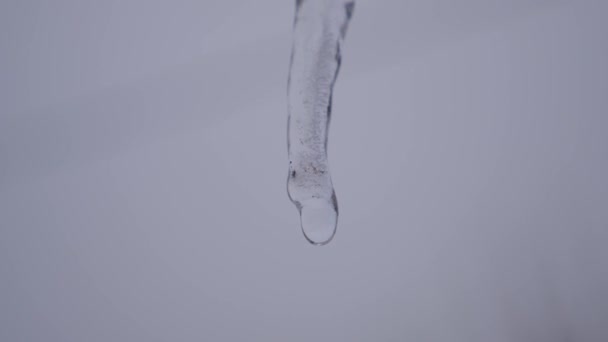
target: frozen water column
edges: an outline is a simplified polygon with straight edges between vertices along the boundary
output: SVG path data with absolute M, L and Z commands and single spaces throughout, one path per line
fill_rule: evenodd
M 341 62 L 341 47 L 354 6 L 354 0 L 297 0 L 294 28 L 294 38 L 288 82 L 288 142 L 289 170 L 287 184 L 289 198 L 296 206 L 300 213 L 302 231 L 310 243 L 317 245 L 327 244 L 333 237 L 337 228 L 338 210 L 337 199 L 333 187 L 327 157 L 328 133 L 331 115 L 332 93 Z

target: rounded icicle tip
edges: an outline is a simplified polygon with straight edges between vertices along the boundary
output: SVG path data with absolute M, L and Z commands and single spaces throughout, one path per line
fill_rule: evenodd
M 302 231 L 307 240 L 314 245 L 324 245 L 330 242 L 336 233 L 338 214 L 337 210 L 332 203 L 324 200 L 317 201 L 319 202 L 308 203 L 301 208 L 300 214 Z

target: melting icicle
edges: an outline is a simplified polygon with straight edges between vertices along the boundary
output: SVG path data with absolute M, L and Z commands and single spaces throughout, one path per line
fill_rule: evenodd
M 354 8 L 354 0 L 297 0 L 294 30 L 294 39 L 288 83 L 288 139 L 289 171 L 287 185 L 290 200 L 295 204 L 300 213 L 302 231 L 310 243 L 317 245 L 327 244 L 333 237 L 337 228 L 338 210 L 337 200 L 332 184 L 327 157 L 328 132 L 331 114 L 332 91 L 341 62 L 340 47 L 345 35 L 348 23 Z

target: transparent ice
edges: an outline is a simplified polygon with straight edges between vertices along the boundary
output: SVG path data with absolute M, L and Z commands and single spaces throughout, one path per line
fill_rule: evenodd
M 294 28 L 294 38 L 288 82 L 288 143 L 289 169 L 287 187 L 290 200 L 295 204 L 300 213 L 302 231 L 310 243 L 317 245 L 324 245 L 332 239 L 336 231 L 338 216 L 338 207 L 336 195 L 332 183 L 327 156 L 328 133 L 331 115 L 332 92 L 339 70 L 341 59 L 341 47 L 354 6 L 354 0 L 297 0 Z

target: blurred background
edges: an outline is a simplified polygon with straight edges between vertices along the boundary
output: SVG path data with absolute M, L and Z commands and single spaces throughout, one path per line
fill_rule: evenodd
M 608 341 L 608 56 L 608 1 L 526 0 L 358 0 L 343 51 L 343 65 L 335 88 L 329 155 L 341 212 L 336 238 L 325 247 L 310 246 L 300 232 L 298 213 L 287 197 L 286 86 L 295 2 L 280 0 L 259 1 L 7 0 L 0 1 L 0 341 L 447 341 Z

